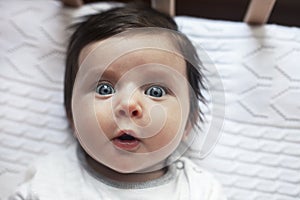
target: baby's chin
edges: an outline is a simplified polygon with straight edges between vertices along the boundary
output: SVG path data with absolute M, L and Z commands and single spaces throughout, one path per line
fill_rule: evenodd
M 113 148 L 110 154 L 105 156 L 101 155 L 88 155 L 96 162 L 107 167 L 108 168 L 118 173 L 126 174 L 135 173 L 144 173 L 153 172 L 161 169 L 167 166 L 165 161 L 170 154 L 170 152 L 162 154 L 158 152 L 160 151 L 145 153 L 135 153 L 117 149 L 113 147 Z

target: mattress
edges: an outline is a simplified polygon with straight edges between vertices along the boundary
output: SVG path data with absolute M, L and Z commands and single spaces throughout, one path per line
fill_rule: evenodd
M 214 63 L 223 82 L 225 98 L 225 113 L 221 137 L 210 155 L 197 162 L 211 171 L 222 183 L 229 200 L 295 200 L 300 198 L 300 74 L 299 66 L 300 56 L 300 29 L 295 27 L 287 27 L 276 25 L 250 26 L 244 23 L 203 19 L 177 15 L 176 20 L 180 28 L 192 41 L 198 49 L 203 48 Z M 107 3 L 92 4 L 78 9 L 63 8 L 58 1 L 45 0 L 41 1 L 28 0 L 22 1 L 14 0 L 0 3 L 1 12 L 0 17 L 0 199 L 4 199 L 20 182 L 24 170 L 38 158 L 56 150 L 67 147 L 74 142 L 71 130 L 68 125 L 63 108 L 63 85 L 64 63 L 67 42 L 71 32 L 68 28 L 77 16 L 100 9 L 104 10 L 114 5 Z

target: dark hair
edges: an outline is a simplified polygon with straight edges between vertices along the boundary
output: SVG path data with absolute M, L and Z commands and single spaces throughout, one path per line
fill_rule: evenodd
M 67 52 L 64 86 L 64 103 L 67 116 L 71 124 L 73 119 L 72 115 L 71 102 L 74 82 L 79 68 L 79 64 L 78 61 L 81 50 L 90 43 L 106 39 L 117 34 L 133 28 L 155 27 L 168 29 L 178 31 L 178 27 L 175 21 L 169 16 L 159 12 L 145 5 L 137 4 L 127 4 L 127 5 L 84 17 L 83 21 L 76 24 L 71 27 L 76 29 L 72 36 L 71 36 Z M 190 107 L 189 116 L 192 126 L 197 125 L 198 120 L 203 121 L 203 114 L 199 108 L 198 99 L 205 104 L 205 100 L 202 93 L 202 89 L 204 88 L 203 81 L 203 77 L 200 70 L 200 62 L 195 49 L 191 42 L 184 36 L 185 45 L 178 44 L 182 48 L 183 56 L 185 56 L 184 52 L 188 52 L 194 55 L 190 56 L 194 59 L 192 63 L 186 61 L 187 67 L 187 72 L 188 80 L 192 88 L 190 99 Z M 199 66 L 193 66 L 195 62 Z M 189 48 L 189 50 L 185 51 L 185 48 Z

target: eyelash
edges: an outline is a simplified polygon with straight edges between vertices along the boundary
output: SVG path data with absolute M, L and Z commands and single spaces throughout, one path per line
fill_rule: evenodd
M 164 95 L 167 95 L 172 93 L 170 89 L 164 86 L 160 83 L 151 83 L 153 84 L 148 84 L 141 87 L 144 91 L 145 94 L 146 92 L 146 91 L 152 87 L 157 86 L 155 87 L 159 87 L 163 89 L 165 93 Z M 97 91 L 99 86 L 102 85 L 106 84 L 111 86 L 114 92 L 111 94 L 115 93 L 115 89 L 113 85 L 114 84 L 112 84 L 108 81 L 99 81 L 95 89 L 95 92 L 99 94 Z M 103 96 L 105 96 L 104 94 Z
M 103 96 L 107 96 L 112 94 L 115 93 L 115 90 L 113 86 L 110 82 L 106 81 L 102 81 L 98 82 L 98 83 L 95 89 L 95 92 L 99 94 L 100 95 L 101 95 L 103 94 L 100 94 L 100 89 L 102 89 L 98 87 L 100 86 L 109 85 L 112 89 L 112 93 L 111 94 L 107 94 L 105 95 L 104 93 Z
M 152 87 L 156 87 L 154 86 L 162 88 L 166 93 L 166 95 L 170 94 L 171 93 L 169 88 L 168 88 L 164 86 L 160 83 L 151 83 L 153 84 L 148 84 L 143 86 L 142 89 L 143 87 L 144 91 L 146 91 Z

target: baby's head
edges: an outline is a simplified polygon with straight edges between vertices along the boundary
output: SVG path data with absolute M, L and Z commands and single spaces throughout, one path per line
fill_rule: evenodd
M 133 5 L 113 9 L 89 16 L 82 22 L 76 25 L 76 30 L 71 38 L 67 54 L 67 59 L 65 75 L 65 107 L 68 118 L 75 130 L 76 135 L 81 145 L 89 155 L 99 162 L 119 172 L 144 172 L 169 157 L 172 152 L 176 150 L 182 140 L 189 135 L 190 130 L 202 121 L 202 113 L 199 108 L 199 101 L 204 102 L 204 98 L 202 94 L 203 84 L 203 77 L 199 69 L 200 62 L 195 49 L 188 39 L 178 32 L 178 27 L 172 18 L 147 7 Z

